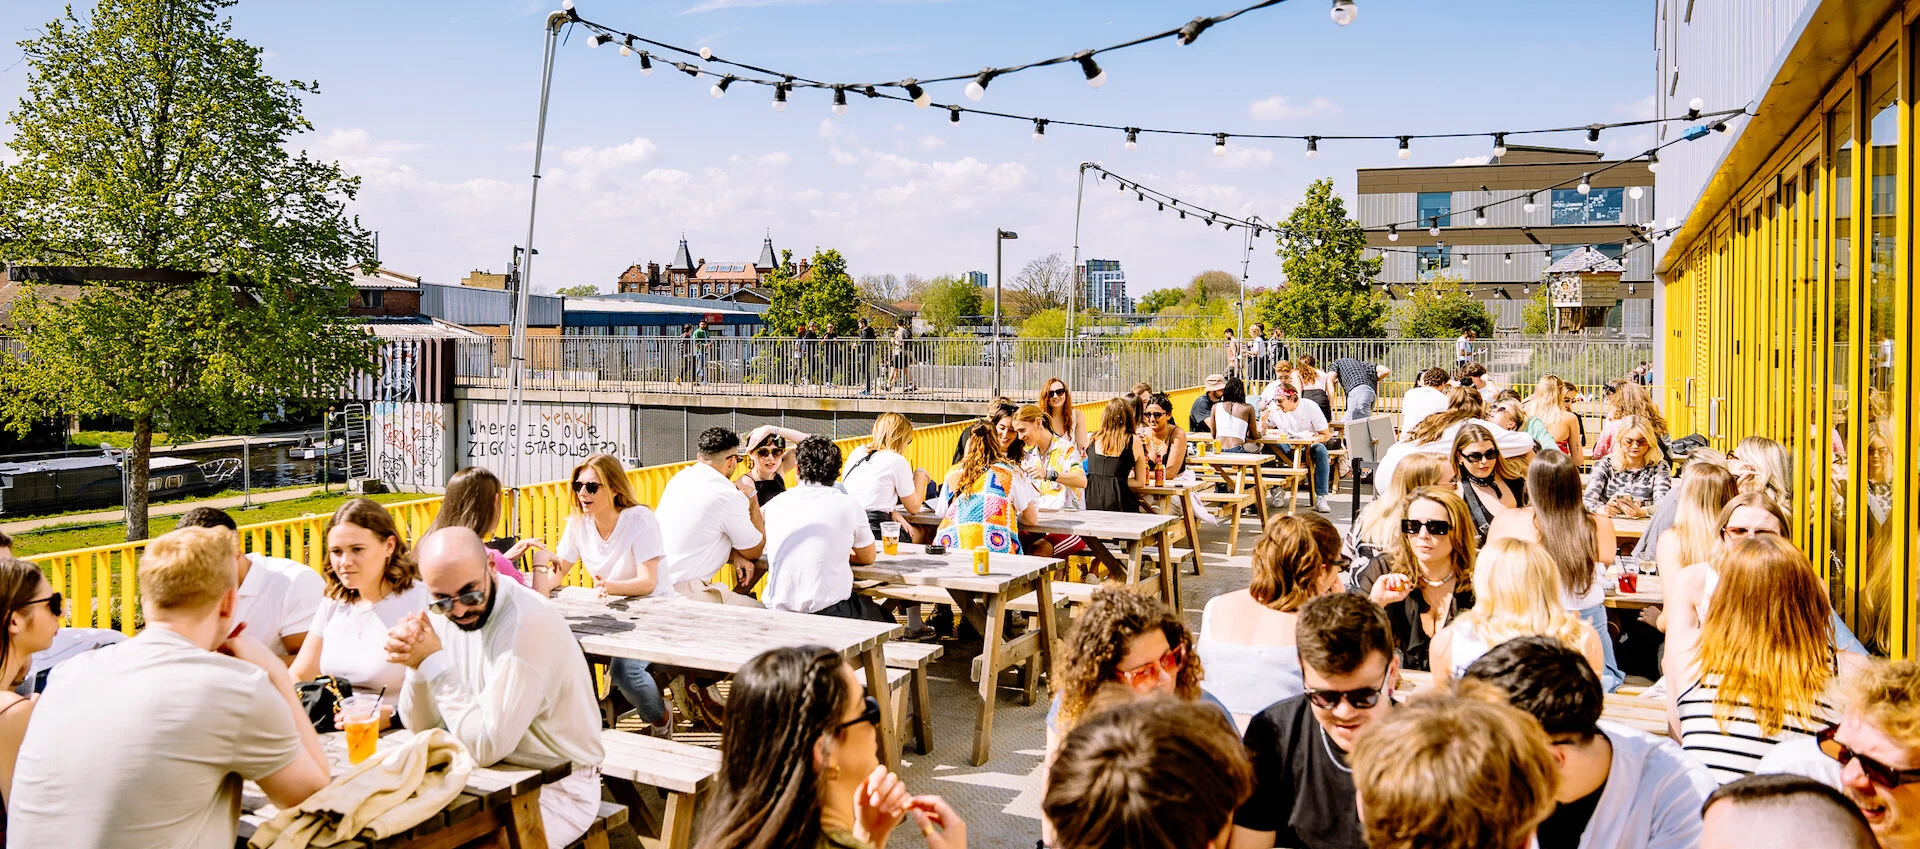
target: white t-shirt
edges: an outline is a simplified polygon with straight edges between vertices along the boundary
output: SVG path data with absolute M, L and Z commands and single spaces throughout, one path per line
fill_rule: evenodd
M 1407 391 L 1403 397 L 1401 405 L 1401 433 L 1411 432 L 1422 419 L 1430 415 L 1446 411 L 1450 407 L 1446 394 L 1435 388 L 1427 386 L 1419 386 Z
M 1277 405 L 1269 408 L 1265 415 L 1264 424 L 1268 430 L 1277 431 L 1293 438 L 1312 438 L 1329 427 L 1326 417 L 1317 404 L 1300 400 L 1290 414 Z
M 304 755 L 293 711 L 264 671 L 248 663 L 207 650 L 162 627 L 150 626 L 134 639 L 84 654 L 62 665 L 39 700 L 18 753 L 6 817 L 11 845 L 43 847 L 166 847 L 170 849 L 230 849 L 235 842 L 239 779 L 260 780 L 285 768 Z
M 656 515 L 661 526 L 666 558 L 664 581 L 669 585 L 696 580 L 707 580 L 728 562 L 731 551 L 750 548 L 761 543 L 761 533 L 752 523 L 745 495 L 711 466 L 698 461 L 674 475 L 663 490 Z
M 875 543 L 865 511 L 852 495 L 812 483 L 801 483 L 764 507 L 769 572 L 762 600 L 769 608 L 809 614 L 847 599 L 852 593 L 853 578 L 849 557 L 852 550 Z
M 1464 335 L 1456 339 L 1456 360 L 1462 360 L 1471 359 L 1474 355 L 1474 350 L 1472 346 L 1473 342 Z
M 282 638 L 306 633 L 324 594 L 324 580 L 317 571 L 296 561 L 250 552 L 247 557 L 251 563 L 246 579 L 239 584 L 234 619 L 247 624 L 247 633 L 279 656 L 288 656 Z
M 570 515 L 555 553 L 556 558 L 569 562 L 578 562 L 600 582 L 632 579 L 638 576 L 639 565 L 665 554 L 660 526 L 652 510 L 644 506 L 638 505 L 621 510 L 610 537 L 602 539 L 591 517 L 581 513 Z M 656 575 L 656 587 L 652 596 L 672 595 L 671 586 Z
M 1580 596 L 1573 595 L 1571 587 L 1563 587 L 1562 592 L 1563 607 L 1569 611 L 1577 611 L 1589 609 L 1603 604 L 1605 597 L 1605 566 L 1596 562 L 1594 566 L 1594 576 L 1587 592 Z
M 842 478 L 844 488 L 860 505 L 863 510 L 878 511 L 891 511 L 899 508 L 902 494 L 914 493 L 914 474 L 910 463 L 901 454 L 884 448 L 868 460 L 869 447 L 863 446 L 856 449 L 848 458 Z
M 423 581 L 417 581 L 406 590 L 389 595 L 374 604 L 350 603 L 328 598 L 322 600 L 313 618 L 308 640 L 317 635 L 322 641 L 319 673 L 346 679 L 351 684 L 355 694 L 378 694 L 384 689 L 383 704 L 389 706 L 397 703 L 404 677 L 405 666 L 387 662 L 385 646 L 388 632 L 407 616 L 425 610 L 430 595 Z

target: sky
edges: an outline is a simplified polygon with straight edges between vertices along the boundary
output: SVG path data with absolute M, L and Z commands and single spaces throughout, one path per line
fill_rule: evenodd
M 852 96 L 848 115 L 833 116 L 828 92 L 795 91 L 785 113 L 772 110 L 770 89 L 737 84 L 715 101 L 710 85 L 663 66 L 647 77 L 613 45 L 591 50 L 577 27 L 557 49 L 530 275 L 536 292 L 587 283 L 609 290 L 628 264 L 670 261 L 683 232 L 696 259 L 753 262 L 765 234 L 797 256 L 838 248 L 854 274 L 934 275 L 994 269 L 996 227 L 1020 234 L 1005 244 L 1004 274 L 1050 252 L 1073 258 L 1078 165 L 1086 160 L 1182 199 L 1236 216 L 1284 219 L 1312 180 L 1330 177 L 1353 211 L 1354 169 L 1446 164 L 1489 153 L 1490 139 L 1418 141 L 1404 164 L 1391 141 L 1324 142 L 1310 162 L 1300 141 L 1233 141 L 1215 158 L 1210 138 L 1145 137 L 1129 152 L 1120 132 L 1054 126 L 1036 143 L 1030 123 L 970 115 L 950 126 L 945 111 Z M 1055 119 L 1197 130 L 1311 135 L 1476 132 L 1649 118 L 1654 75 L 1652 2 L 1360 0 L 1358 20 L 1343 29 L 1330 20 L 1326 0 L 1292 0 L 1210 28 L 1191 46 L 1165 40 L 1100 57 L 1109 82 L 1095 90 L 1072 63 L 997 78 L 976 104 L 954 82 L 931 87 L 935 100 Z M 527 235 L 545 15 L 561 0 L 244 0 L 231 9 L 237 35 L 263 48 L 269 74 L 320 83 L 304 105 L 315 130 L 288 144 L 340 162 L 364 182 L 350 210 L 379 235 L 383 266 L 447 284 L 474 270 L 501 271 Z M 1236 0 L 576 0 L 582 16 L 641 36 L 815 79 L 868 81 L 948 76 L 1105 46 L 1247 5 Z M 1088 177 L 1079 222 L 1080 257 L 1120 260 L 1135 298 L 1214 268 L 1242 273 L 1243 235 L 1160 212 Z M 0 5 L 0 103 L 11 113 L 31 74 L 17 45 L 65 7 L 45 0 L 8 0 Z M 1270 235 L 1252 251 L 1249 284 L 1274 285 L 1282 274 Z M 1650 147 L 1652 133 L 1626 128 L 1604 134 L 1597 148 L 1617 157 Z M 1535 143 L 1586 146 L 1579 133 L 1531 138 Z

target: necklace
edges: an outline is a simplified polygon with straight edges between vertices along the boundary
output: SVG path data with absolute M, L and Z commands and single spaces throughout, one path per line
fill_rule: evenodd
M 1330 761 L 1340 770 L 1349 774 L 1353 772 L 1352 768 L 1344 763 L 1335 753 L 1330 741 L 1330 736 L 1323 725 L 1320 729 L 1324 749 Z
M 1467 472 L 1467 477 L 1477 486 L 1493 491 L 1497 493 L 1498 489 L 1496 485 L 1497 477 L 1497 471 L 1484 478 L 1475 476 Z
M 1455 575 L 1452 571 L 1447 576 L 1439 580 L 1430 580 L 1423 577 L 1420 578 L 1421 582 L 1430 587 L 1437 588 L 1442 586 L 1454 580 Z

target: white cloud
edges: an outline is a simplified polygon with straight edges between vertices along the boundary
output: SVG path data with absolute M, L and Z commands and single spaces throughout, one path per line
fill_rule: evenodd
M 1256 101 L 1249 105 L 1248 112 L 1249 116 L 1257 120 L 1276 121 L 1316 116 L 1339 111 L 1338 107 L 1326 97 L 1315 97 L 1303 104 L 1295 104 L 1286 96 L 1276 95 L 1265 99 Z
M 918 140 L 918 146 L 923 150 L 932 150 L 941 148 L 946 146 L 947 142 L 941 137 L 931 134 L 924 134 Z
M 827 1 L 825 0 L 701 0 L 680 13 L 684 15 L 735 8 L 749 8 L 798 5 L 811 5 Z
M 1491 161 L 1491 155 L 1478 155 L 1457 158 L 1448 164 L 1452 166 L 1488 165 Z
M 1247 168 L 1263 168 L 1271 165 L 1274 160 L 1274 153 L 1269 149 L 1251 146 L 1246 144 L 1229 144 L 1227 153 L 1220 158 L 1225 167 L 1236 169 Z
M 840 138 L 846 133 L 839 123 L 830 118 L 823 118 L 818 126 L 818 137 L 824 140 L 834 140 Z

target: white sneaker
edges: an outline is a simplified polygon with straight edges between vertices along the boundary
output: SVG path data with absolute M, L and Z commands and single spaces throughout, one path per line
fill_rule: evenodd
M 1313 499 L 1313 509 L 1317 512 L 1324 514 L 1330 514 L 1332 511 L 1325 497 L 1321 496 Z

